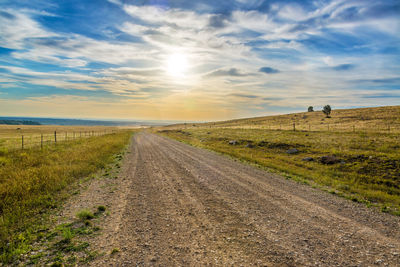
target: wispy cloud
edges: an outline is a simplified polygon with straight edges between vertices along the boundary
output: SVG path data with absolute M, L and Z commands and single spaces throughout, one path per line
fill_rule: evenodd
M 221 119 L 247 115 L 260 115 L 279 111 L 284 112 L 326 101 L 337 107 L 364 105 L 396 104 L 399 97 L 392 92 L 400 89 L 398 74 L 399 67 L 400 25 L 398 1 L 384 0 L 347 1 L 341 0 L 319 1 L 205 1 L 157 1 L 158 4 L 138 4 L 116 0 L 93 3 L 83 2 L 79 6 L 74 2 L 55 3 L 44 0 L 18 1 L 0 3 L 0 24 L 7 27 L 0 27 L 0 98 L 12 95 L 21 100 L 29 99 L 29 107 L 35 107 L 35 100 L 50 109 L 52 101 L 56 102 L 65 96 L 72 102 L 81 99 L 93 107 L 102 106 L 108 98 L 126 108 L 126 113 L 114 105 L 109 107 L 119 111 L 113 114 L 118 117 L 160 118 L 166 114 L 172 119 L 188 118 L 199 119 Z M 171 55 L 183 55 L 186 60 L 184 74 L 175 76 L 171 75 Z M 2 105 L 0 111 L 12 115 L 12 107 Z M 51 96 L 45 100 L 38 95 L 39 90 Z M 178 112 L 179 108 L 185 108 L 186 113 Z

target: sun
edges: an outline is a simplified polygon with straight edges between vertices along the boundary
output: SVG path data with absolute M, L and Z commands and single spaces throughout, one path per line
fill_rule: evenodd
M 180 78 L 184 77 L 187 73 L 189 65 L 188 63 L 188 59 L 186 55 L 182 53 L 174 53 L 169 56 L 166 63 L 167 73 L 171 76 L 175 77 Z

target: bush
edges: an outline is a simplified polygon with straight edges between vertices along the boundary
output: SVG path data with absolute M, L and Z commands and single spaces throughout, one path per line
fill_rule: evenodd
M 314 111 L 313 106 L 309 106 L 308 108 L 308 112 L 313 112 Z

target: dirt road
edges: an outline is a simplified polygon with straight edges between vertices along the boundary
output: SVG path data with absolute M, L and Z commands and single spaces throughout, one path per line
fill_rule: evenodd
M 201 266 L 205 265 L 240 266 L 302 266 L 306 265 L 319 266 L 362 266 L 379 265 L 400 266 L 400 218 L 377 212 L 358 204 L 240 163 L 208 151 L 198 149 L 151 133 L 140 133 L 135 136 L 124 173 L 127 183 L 118 196 L 117 212 L 112 214 L 99 245 L 108 249 L 119 248 L 120 252 L 111 255 L 107 254 L 93 262 L 93 266 Z

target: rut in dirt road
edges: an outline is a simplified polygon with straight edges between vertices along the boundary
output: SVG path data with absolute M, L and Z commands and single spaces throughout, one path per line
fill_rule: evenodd
M 136 165 L 124 173 L 128 178 L 127 190 L 121 205 L 122 213 L 109 228 L 112 238 L 106 241 L 110 248 L 117 247 L 121 249 L 117 256 L 103 256 L 93 263 L 94 266 L 133 266 L 137 265 L 182 266 L 204 265 L 267 266 L 286 265 L 290 266 L 319 265 L 358 266 L 377 265 L 400 266 L 400 218 L 368 209 L 363 206 L 314 189 L 204 150 L 196 148 L 153 134 L 143 132 L 135 135 L 127 163 Z

